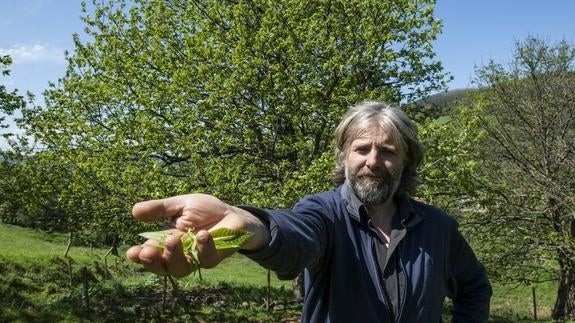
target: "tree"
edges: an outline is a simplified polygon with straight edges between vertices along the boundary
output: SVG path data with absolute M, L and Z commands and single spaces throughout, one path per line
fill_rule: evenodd
M 551 46 L 541 39 L 530 37 L 525 42 L 517 43 L 513 62 L 508 68 L 492 62 L 478 70 L 477 79 L 480 88 L 475 105 L 481 117 L 481 126 L 487 133 L 484 155 L 484 163 L 478 170 L 484 177 L 480 183 L 489 197 L 483 200 L 485 207 L 478 218 L 477 233 L 489 239 L 483 239 L 483 247 L 490 250 L 492 265 L 495 274 L 504 279 L 526 283 L 548 279 L 558 279 L 559 283 L 556 303 L 552 313 L 554 320 L 575 319 L 575 206 L 575 48 L 564 40 Z
M 293 203 L 301 186 L 293 185 L 329 151 L 334 127 L 347 106 L 366 99 L 396 102 L 415 99 L 445 86 L 447 77 L 430 46 L 440 29 L 440 23 L 433 16 L 434 1 L 268 1 L 170 1 L 138 0 L 127 3 L 119 0 L 106 3 L 94 2 L 93 15 L 85 14 L 87 42 L 75 36 L 76 51 L 68 57 L 69 66 L 65 76 L 45 93 L 47 108 L 24 110 L 22 124 L 46 149 L 60 157 L 77 176 L 76 193 L 83 196 L 94 194 L 112 197 L 107 207 L 125 215 L 129 204 L 142 199 L 199 191 L 215 194 L 232 203 L 252 203 L 264 206 L 283 207 Z M 113 222 L 119 216 L 106 213 L 98 221 Z
M 5 220 L 8 218 L 16 218 L 14 203 L 10 199 L 6 193 L 6 189 L 9 188 L 12 181 L 14 179 L 13 174 L 14 165 L 4 149 L 0 149 L 0 175 L 0 188 L 2 189 L 0 192 L 0 219 Z M 15 111 L 24 107 L 24 99 L 18 95 L 17 90 L 9 91 L 7 90 L 5 85 L 0 84 L 0 129 L 3 140 L 6 140 L 12 136 L 12 134 L 2 132 L 10 126 L 6 122 L 6 116 L 10 116 Z M 0 56 L 0 77 L 7 77 L 10 73 L 9 67 L 12 63 L 12 60 L 10 56 L 6 55 L 4 56 Z
M 16 110 L 23 108 L 25 104 L 24 98 L 18 95 L 17 90 L 9 91 L 6 88 L 4 84 L 0 84 L 0 113 L 7 115 L 10 115 Z M 4 77 L 9 75 L 11 71 L 7 68 L 12 64 L 12 58 L 7 55 L 3 56 L 0 56 L 0 76 Z M 0 129 L 9 127 L 5 124 L 6 116 L 0 116 Z M 10 134 L 3 134 L 6 139 Z

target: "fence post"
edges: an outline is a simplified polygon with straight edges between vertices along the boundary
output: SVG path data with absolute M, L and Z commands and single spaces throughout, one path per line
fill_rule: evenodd
M 534 320 L 537 321 L 538 319 L 537 313 L 537 309 L 536 294 L 535 287 L 533 284 L 532 289 L 532 294 L 533 312 Z
M 73 287 L 73 275 L 72 262 L 72 258 L 68 257 L 67 256 L 68 262 L 68 268 L 69 282 L 69 286 L 72 291 Z
M 105 278 L 111 278 L 111 275 L 108 269 L 108 263 L 107 259 L 110 254 L 114 255 L 114 256 L 118 257 L 118 252 L 115 242 L 109 250 L 108 250 L 104 256 L 105 276 Z
M 269 311 L 271 308 L 271 272 L 268 268 L 267 273 L 267 294 L 266 305 L 266 309 Z
M 68 241 L 64 255 L 65 259 L 66 257 L 68 261 L 68 268 L 69 282 L 69 286 L 72 291 L 73 287 L 73 279 L 72 262 L 72 258 L 68 255 L 71 248 L 72 242 L 72 232 L 69 233 Z

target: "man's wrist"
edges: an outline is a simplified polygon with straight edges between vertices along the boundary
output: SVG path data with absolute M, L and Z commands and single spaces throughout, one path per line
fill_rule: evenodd
M 267 246 L 271 239 L 271 235 L 269 227 L 269 221 L 257 212 L 251 212 L 243 206 L 233 207 L 235 213 L 242 217 L 243 221 L 244 230 L 251 232 L 254 235 L 248 239 L 240 249 L 248 251 L 254 251 L 259 250 Z

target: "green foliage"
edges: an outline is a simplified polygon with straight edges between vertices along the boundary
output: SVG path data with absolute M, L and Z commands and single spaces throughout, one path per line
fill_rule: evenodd
M 286 182 L 281 193 L 284 201 L 285 207 L 292 205 L 304 196 L 328 190 L 334 187 L 332 177 L 335 161 L 335 156 L 334 149 L 329 149 L 316 159 L 312 161 L 310 165 L 306 168 L 294 173 Z
M 23 108 L 25 103 L 23 97 L 19 96 L 16 90 L 8 91 L 4 85 L 0 83 L 0 113 L 10 115 L 16 110 Z M 5 55 L 0 57 L 0 77 L 5 77 L 9 75 L 11 71 L 7 68 L 12 64 L 11 56 Z M 0 116 L 0 129 L 8 127 L 8 125 L 4 123 L 6 118 L 4 116 Z M 2 134 L 7 137 L 11 134 Z
M 0 181 L 0 203 L 2 210 L 0 217 L 4 223 L 11 223 L 36 228 L 72 233 L 76 242 L 82 241 L 93 244 L 111 244 L 118 243 L 118 232 L 124 232 L 130 218 L 124 210 L 132 207 L 120 196 L 95 194 L 93 190 L 88 190 L 81 185 L 85 179 L 84 175 L 54 152 L 49 150 L 32 153 L 32 149 L 21 143 L 20 151 L 12 150 L 2 152 L 6 159 L 0 165 L 5 171 L 5 176 Z
M 68 184 L 68 176 L 58 165 L 51 163 L 55 154 L 48 152 L 38 154 L 34 157 L 26 157 L 21 153 L 13 151 L 5 151 L 3 155 L 5 159 L 1 165 L 5 175 L 0 182 L 1 187 L 0 194 L 0 201 L 2 201 L 3 211 L 0 215 L 3 222 L 28 226 L 50 228 L 57 230 L 66 228 L 68 223 L 64 213 L 60 211 L 60 206 L 53 191 L 58 191 Z
M 573 106 L 575 49 L 564 41 L 552 47 L 537 39 L 529 38 L 523 43 L 518 43 L 514 61 L 508 69 L 493 62 L 478 70 L 479 90 L 471 91 L 452 106 L 448 105 L 440 117 L 425 118 L 425 114 L 419 114 L 420 136 L 427 148 L 426 159 L 422 169 L 423 184 L 417 195 L 430 203 L 441 207 L 457 217 L 465 234 L 486 266 L 493 280 L 528 284 L 563 278 L 565 291 L 573 287 L 572 274 L 575 240 L 573 236 L 574 178 L 575 107 Z
M 234 230 L 227 228 L 219 228 L 217 229 L 210 230 L 210 234 L 213 238 L 216 250 L 237 249 L 241 247 L 245 242 L 246 240 L 250 238 L 253 234 L 250 232 L 239 230 Z M 195 236 L 189 232 L 188 231 L 188 236 L 191 236 L 195 238 Z
M 57 217 L 66 218 L 68 230 L 103 243 L 121 239 L 132 240 L 133 234 L 146 229 L 130 220 L 128 211 L 133 203 L 140 200 L 193 192 L 211 193 L 231 203 L 257 204 L 263 207 L 286 207 L 310 188 L 322 189 L 331 186 L 318 171 L 328 164 L 333 129 L 347 106 L 367 99 L 397 102 L 416 99 L 443 87 L 448 79 L 430 46 L 440 30 L 440 23 L 433 16 L 434 1 L 316 1 L 308 3 L 293 0 L 240 2 L 202 1 L 115 0 L 104 3 L 97 1 L 84 8 L 85 38 L 74 36 L 75 51 L 69 55 L 67 74 L 45 92 L 46 108 L 26 107 L 18 123 L 50 157 L 39 158 L 34 150 L 22 154 L 36 163 L 47 162 L 65 179 L 52 178 L 57 187 L 51 197 Z M 40 169 L 31 167 L 22 173 L 30 177 Z M 33 185 L 28 191 L 47 190 L 45 186 Z M 303 180 L 310 180 L 309 186 L 296 183 Z M 43 223 L 44 216 L 37 216 L 37 223 Z
M 421 169 L 421 174 L 423 185 L 418 189 L 417 196 L 429 203 L 439 206 L 457 216 L 462 208 L 473 206 L 466 203 L 475 203 L 481 192 L 476 186 L 477 182 L 476 173 L 481 163 L 481 156 L 478 151 L 486 132 L 478 127 L 479 117 L 477 112 L 464 105 L 459 105 L 452 112 L 437 118 L 431 118 L 425 119 L 419 128 L 419 135 L 421 140 L 426 148 L 425 160 Z
M 487 133 L 487 138 L 482 150 L 483 167 L 478 169 L 484 178 L 484 191 L 489 197 L 483 213 L 477 215 L 477 239 L 489 237 L 489 241 L 482 246 L 489 256 L 488 263 L 494 275 L 502 279 L 527 283 L 553 279 L 559 279 L 558 298 L 553 314 L 555 319 L 575 318 L 575 221 L 573 217 L 575 210 L 575 94 L 575 46 L 564 41 L 551 45 L 540 39 L 529 38 L 524 42 L 517 44 L 513 62 L 507 68 L 493 62 L 478 70 L 478 84 L 484 88 L 477 95 L 474 106 L 481 112 L 480 125 Z
M 574 210 L 575 128 L 574 84 L 575 50 L 572 45 L 562 42 L 552 46 L 537 38 L 529 38 L 523 43 L 518 43 L 514 61 L 508 67 L 492 62 L 477 71 L 479 90 L 472 91 L 453 105 L 445 105 L 437 115 L 435 110 L 419 111 L 413 106 L 407 107 L 420 124 L 420 135 L 428 150 L 422 172 L 424 183 L 417 195 L 430 203 L 441 207 L 457 217 L 464 233 L 487 268 L 492 280 L 527 285 L 549 281 L 557 281 L 557 301 L 552 312 L 555 319 L 573 318 L 575 314 L 575 300 L 572 296 L 575 289 L 575 243 L 573 215 Z
M 514 62 L 508 71 L 500 65 L 492 63 L 479 71 L 478 77 L 489 87 L 477 99 L 476 105 L 487 112 L 482 119 L 482 126 L 489 134 L 490 151 L 486 152 L 486 161 L 491 170 L 490 178 L 495 199 L 490 207 L 493 215 L 498 218 L 499 224 L 503 224 L 511 230 L 509 235 L 522 238 L 506 246 L 509 252 L 529 255 L 524 261 L 549 262 L 559 255 L 547 252 L 563 245 L 572 260 L 575 243 L 573 233 L 570 228 L 573 224 L 572 214 L 575 209 L 574 173 L 575 157 L 573 153 L 575 138 L 575 114 L 573 82 L 575 78 L 575 49 L 564 41 L 552 47 L 538 39 L 530 38 L 523 43 L 518 44 Z M 519 271 L 525 274 L 532 273 L 536 268 Z

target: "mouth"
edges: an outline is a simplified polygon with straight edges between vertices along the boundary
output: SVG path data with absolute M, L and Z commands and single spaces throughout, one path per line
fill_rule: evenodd
M 357 180 L 361 182 L 373 184 L 377 184 L 378 185 L 382 182 L 382 178 L 378 176 L 370 174 L 371 175 L 363 175 L 357 176 Z
M 379 180 L 380 179 L 384 177 L 383 175 L 372 173 L 362 173 L 357 175 L 357 178 L 370 178 Z

